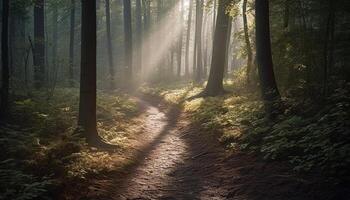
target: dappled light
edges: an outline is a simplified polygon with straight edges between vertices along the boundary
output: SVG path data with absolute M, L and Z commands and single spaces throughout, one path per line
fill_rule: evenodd
M 2 0 L 0 7 L 1 20 L 0 121 L 0 200 L 184 200 L 350 200 L 350 67 L 350 33 L 350 1 L 342 0 L 270 0 L 66 0 Z

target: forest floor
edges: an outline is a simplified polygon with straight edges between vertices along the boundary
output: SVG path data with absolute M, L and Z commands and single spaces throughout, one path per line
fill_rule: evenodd
M 302 178 L 292 175 L 286 165 L 276 162 L 268 164 L 250 155 L 240 152 L 225 149 L 215 134 L 209 134 L 201 131 L 197 124 L 193 123 L 179 105 L 166 106 L 157 100 L 145 98 L 137 100 L 144 112 L 139 118 L 139 134 L 128 142 L 133 145 L 128 151 L 123 153 L 124 163 L 116 163 L 117 168 L 113 171 L 89 179 L 89 190 L 81 194 L 82 199 L 118 199 L 122 200 L 175 199 L 231 199 L 244 200 L 263 199 L 286 200 L 293 199 L 297 200 L 308 199 L 313 199 L 310 189 L 313 183 Z

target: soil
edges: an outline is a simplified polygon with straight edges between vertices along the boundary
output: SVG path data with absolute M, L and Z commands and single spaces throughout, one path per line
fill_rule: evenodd
M 198 199 L 209 200 L 219 200 L 223 199 L 242 200 L 288 200 L 331 199 L 328 195 L 314 191 L 319 191 L 319 187 L 313 182 L 291 174 L 287 165 L 277 162 L 264 162 L 251 155 L 237 151 L 227 151 L 213 134 L 202 131 L 198 125 L 192 123 L 188 116 L 175 106 L 162 110 L 158 103 L 139 100 L 144 113 L 140 118 L 140 133 L 132 142 L 132 150 L 125 155 L 130 162 L 122 168 L 99 177 L 94 177 L 89 184 L 89 190 L 81 199 L 149 200 L 154 199 L 168 200 L 183 199 L 194 200 Z

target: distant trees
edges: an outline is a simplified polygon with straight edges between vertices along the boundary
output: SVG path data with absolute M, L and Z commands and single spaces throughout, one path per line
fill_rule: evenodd
M 189 57 L 190 39 L 191 33 L 192 17 L 193 4 L 193 0 L 188 0 L 190 1 L 188 17 L 187 28 L 186 44 L 185 61 L 185 76 L 188 77 L 189 73 Z
M 142 5 L 141 0 L 136 0 L 136 11 L 135 9 L 136 19 L 135 33 L 137 48 L 136 47 L 135 60 L 135 66 L 137 71 L 138 71 L 139 73 L 142 68 L 142 29 Z
M 78 125 L 80 126 L 85 134 L 87 141 L 91 144 L 97 144 L 99 140 L 96 125 L 97 127 L 96 118 L 96 0 L 84 0 L 82 2 L 81 47 L 81 67 L 80 90 L 79 117 Z
M 44 12 L 44 8 L 45 4 L 44 0 L 35 0 L 34 9 L 34 50 L 33 54 L 34 74 L 34 84 L 35 88 L 39 89 L 44 86 L 45 78 L 45 27 L 44 18 L 45 20 Z
M 213 49 L 212 56 L 212 60 L 209 77 L 208 82 L 205 89 L 202 93 L 203 96 L 215 96 L 220 95 L 224 93 L 223 83 L 223 79 L 225 62 L 226 49 L 229 17 L 225 11 L 226 7 L 230 4 L 231 0 L 220 0 L 219 3 L 215 32 L 214 37 Z
M 196 49 L 195 47 L 196 51 L 195 50 L 196 55 L 195 58 L 197 59 L 196 62 L 196 71 L 194 71 L 195 82 L 198 83 L 202 80 L 203 69 L 202 50 L 202 33 L 203 13 L 203 1 L 201 0 L 196 0 L 196 24 L 195 37 L 196 43 L 195 41 Z
M 270 101 L 275 100 L 280 97 L 277 86 L 274 73 L 272 57 L 271 48 L 270 30 L 269 17 L 269 0 L 256 0 L 255 4 L 256 8 L 255 10 L 256 30 L 256 41 L 257 59 L 260 81 L 263 97 L 266 101 Z
M 251 78 L 253 63 L 253 56 L 250 39 L 249 34 L 248 22 L 247 15 L 247 6 L 248 0 L 243 0 L 242 14 L 244 30 L 244 36 L 246 45 L 247 57 L 247 75 L 246 73 L 247 79 L 247 84 L 250 85 L 251 83 Z
M 113 89 L 114 87 L 114 72 L 113 53 L 112 43 L 111 32 L 111 26 L 110 7 L 110 0 L 105 0 L 105 6 L 106 20 L 106 24 L 107 42 L 108 55 L 109 67 L 110 84 L 110 88 Z
M 70 11 L 70 27 L 69 46 L 69 67 L 68 71 L 69 83 L 70 87 L 73 87 L 74 85 L 74 51 L 75 33 L 75 11 L 76 5 L 75 0 L 71 0 Z
M 123 0 L 124 10 L 123 9 L 124 17 L 124 22 L 125 50 L 125 63 L 126 77 L 130 79 L 131 77 L 132 79 L 133 69 L 133 61 L 132 56 L 133 52 L 132 43 L 132 30 L 131 11 L 131 1 L 129 0 Z
M 2 85 L 1 89 L 0 106 L 0 118 L 5 116 L 7 114 L 8 110 L 9 86 L 9 64 L 8 43 L 8 29 L 9 9 L 9 0 L 3 0 L 2 3 L 2 23 L 1 44 L 1 49 L 2 69 Z

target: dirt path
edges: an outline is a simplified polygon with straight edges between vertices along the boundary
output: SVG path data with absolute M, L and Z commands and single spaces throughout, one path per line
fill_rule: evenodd
M 140 136 L 133 152 L 133 164 L 124 172 L 108 177 L 110 184 L 109 188 L 104 188 L 109 194 L 97 197 L 91 197 L 91 199 L 145 200 L 154 199 L 170 200 L 175 199 L 186 199 L 190 200 L 203 199 L 218 200 L 223 199 L 246 200 L 258 199 L 291 200 L 313 199 L 307 189 L 311 183 L 301 179 L 291 176 L 284 167 L 273 163 L 268 165 L 242 153 L 228 153 L 213 135 L 200 132 L 199 127 L 190 123 L 186 115 L 174 106 L 164 113 L 158 107 L 153 106 L 143 100 L 142 103 L 145 108 L 144 122 L 140 125 L 143 131 Z

